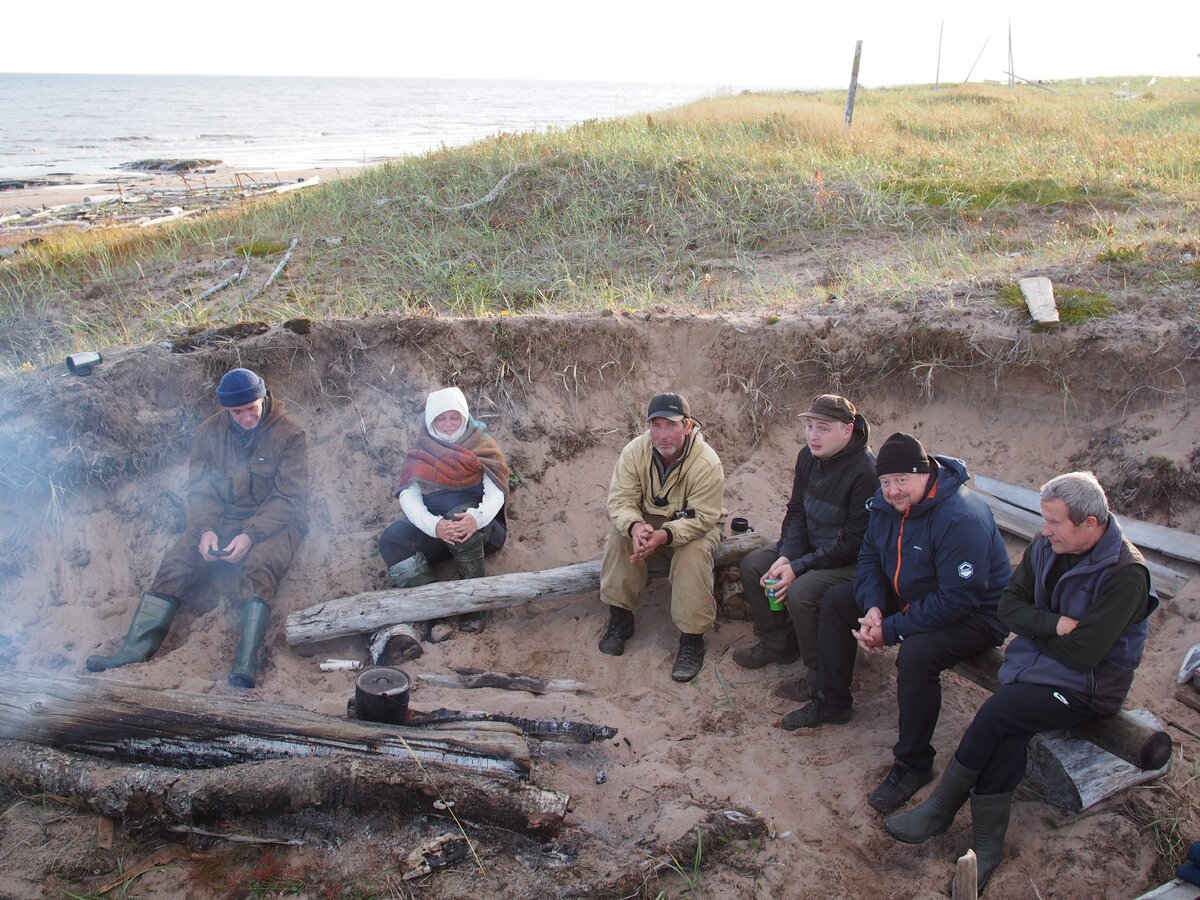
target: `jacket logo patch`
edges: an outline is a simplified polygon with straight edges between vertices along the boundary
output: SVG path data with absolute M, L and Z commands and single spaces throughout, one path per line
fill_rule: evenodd
M 974 574 L 974 566 L 969 562 L 965 561 L 959 564 L 957 571 L 960 578 L 964 579 L 968 579 Z

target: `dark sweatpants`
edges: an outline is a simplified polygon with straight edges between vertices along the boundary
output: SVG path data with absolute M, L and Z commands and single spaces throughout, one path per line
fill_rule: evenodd
M 979 795 L 1004 794 L 1015 789 L 1023 777 L 1026 769 L 1028 744 L 1034 735 L 1043 732 L 1069 729 L 1096 718 L 1099 714 L 1081 705 L 1071 691 L 1033 684 L 1001 685 L 982 705 L 961 740 L 955 755 L 959 763 L 967 768 L 981 773 L 975 789 Z
M 941 694 L 940 673 L 964 660 L 998 644 L 992 630 L 982 617 L 973 616 L 935 631 L 910 635 L 900 643 L 896 660 L 899 733 L 893 752 L 897 761 L 917 771 L 931 770 L 935 755 L 931 740 L 940 714 Z M 851 632 L 859 628 L 858 619 L 863 615 L 854 597 L 854 583 L 833 586 L 824 594 L 819 624 L 820 661 L 818 667 L 819 699 L 832 708 L 845 709 L 852 705 L 851 683 L 858 645 Z M 889 598 L 889 608 L 883 610 L 885 617 L 896 611 L 896 598 Z
M 288 570 L 303 536 L 296 528 L 288 527 L 274 535 L 253 544 L 241 563 L 231 564 L 219 560 L 211 563 L 204 560 L 198 551 L 199 538 L 184 534 L 166 553 L 150 588 L 152 592 L 183 600 L 208 580 L 233 571 L 237 579 L 237 595 L 231 599 L 242 600 L 255 595 L 270 604 Z M 218 546 L 225 547 L 241 530 L 240 525 L 223 523 L 217 532 Z

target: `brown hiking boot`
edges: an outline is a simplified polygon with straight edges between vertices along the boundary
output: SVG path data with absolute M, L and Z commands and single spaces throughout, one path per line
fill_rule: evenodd
M 799 678 L 780 681 L 773 691 L 775 697 L 799 703 L 805 703 L 815 698 L 816 694 L 815 676 L 810 672 Z
M 799 650 L 793 650 L 778 652 L 769 650 L 761 643 L 757 643 L 752 646 L 735 651 L 732 655 L 734 662 L 744 669 L 758 669 L 772 663 L 789 664 L 799 660 Z

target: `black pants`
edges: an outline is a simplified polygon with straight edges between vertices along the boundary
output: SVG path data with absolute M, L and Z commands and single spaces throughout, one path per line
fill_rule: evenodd
M 959 763 L 967 768 L 981 773 L 976 786 L 977 793 L 987 795 L 1011 792 L 1019 784 L 1026 770 L 1028 744 L 1034 735 L 1042 732 L 1069 729 L 1096 718 L 1099 714 L 1083 706 L 1075 695 L 1065 690 L 1036 684 L 1004 684 L 985 701 L 962 737 L 955 755 Z
M 900 644 L 896 660 L 899 719 L 898 741 L 892 750 L 897 761 L 920 772 L 932 769 L 935 753 L 931 741 L 940 714 L 941 696 L 940 673 L 964 660 L 998 644 L 989 624 L 981 617 L 973 615 L 964 620 L 934 631 L 910 635 Z M 820 661 L 818 666 L 819 696 L 822 702 L 834 708 L 849 708 L 852 704 L 851 684 L 858 645 L 850 631 L 859 629 L 858 620 L 863 615 L 855 599 L 853 582 L 831 587 L 824 595 L 819 624 Z M 893 597 L 884 616 L 895 612 Z

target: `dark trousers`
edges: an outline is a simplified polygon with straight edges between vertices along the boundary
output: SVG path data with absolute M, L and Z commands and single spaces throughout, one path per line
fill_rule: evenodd
M 279 585 L 287 572 L 302 538 L 301 532 L 292 527 L 287 527 L 268 538 L 253 544 L 240 563 L 230 564 L 219 560 L 211 563 L 204 560 L 198 551 L 199 537 L 185 534 L 167 551 L 150 588 L 153 592 L 183 600 L 203 584 L 215 578 L 235 577 L 237 581 L 236 600 L 256 596 L 269 604 L 273 601 Z M 223 547 L 241 531 L 241 525 L 222 523 L 217 530 L 218 546 Z
M 388 568 L 405 559 L 409 558 L 418 552 L 422 553 L 431 565 L 450 558 L 449 545 L 437 538 L 428 536 L 406 519 L 400 519 L 388 526 L 379 538 L 378 546 L 379 552 Z M 490 555 L 500 548 L 496 538 L 496 530 L 502 526 L 499 521 L 494 521 L 483 529 L 485 536 L 484 555 Z
M 940 714 L 941 696 L 940 673 L 964 659 L 997 645 L 997 641 L 986 621 L 976 615 L 934 631 L 910 635 L 900 643 L 896 659 L 899 718 L 898 740 L 893 750 L 896 761 L 919 771 L 932 769 L 935 753 L 931 741 Z M 855 599 L 853 582 L 832 587 L 824 595 L 819 625 L 820 662 L 818 666 L 819 696 L 822 702 L 833 708 L 849 708 L 853 701 L 851 686 L 858 645 L 850 631 L 859 629 L 858 620 L 863 615 Z M 894 613 L 896 601 L 893 597 L 883 615 Z
M 1037 684 L 1004 684 L 985 701 L 962 737 L 955 755 L 959 763 L 967 768 L 981 773 L 975 791 L 984 795 L 1006 793 L 1016 789 L 1026 770 L 1028 742 L 1038 733 L 1072 728 L 1097 717 L 1097 713 L 1079 704 L 1071 692 Z

